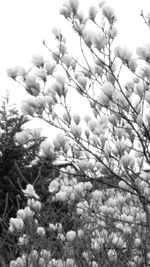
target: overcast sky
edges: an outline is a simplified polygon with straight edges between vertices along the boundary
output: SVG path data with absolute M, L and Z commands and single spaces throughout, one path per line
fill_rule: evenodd
M 12 94 L 14 97 L 14 101 L 20 97 L 20 93 L 23 94 L 19 87 L 14 88 L 14 83 L 6 78 L 4 71 L 6 67 L 14 66 L 18 64 L 25 65 L 29 62 L 33 54 L 42 50 L 42 40 L 50 35 L 51 30 L 54 25 L 61 25 L 65 32 L 66 37 L 70 38 L 70 33 L 63 19 L 59 14 L 59 9 L 64 1 L 60 0 L 53 0 L 55 1 L 47 0 L 1 0 L 0 3 L 0 90 L 7 89 L 11 89 Z M 108 0 L 107 2 L 115 9 L 118 20 L 117 26 L 119 30 L 118 43 L 128 45 L 126 46 L 133 48 L 140 44 L 148 42 L 149 38 L 148 31 L 140 16 L 140 10 L 144 9 L 146 13 L 150 10 L 150 0 Z M 79 0 L 82 9 L 86 12 L 90 4 L 94 5 L 100 1 L 94 0 Z

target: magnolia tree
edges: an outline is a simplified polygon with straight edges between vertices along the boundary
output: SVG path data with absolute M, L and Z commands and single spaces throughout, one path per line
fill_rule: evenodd
M 59 203 L 60 207 L 64 207 L 63 212 L 58 216 L 57 204 L 53 216 L 49 217 L 46 225 L 42 220 L 42 213 L 39 195 L 34 190 L 33 185 L 29 184 L 23 192 L 27 198 L 27 207 L 22 210 L 18 210 L 16 218 L 10 218 L 9 232 L 19 236 L 20 256 L 12 261 L 10 266 L 145 266 L 150 266 L 150 166 L 150 49 L 150 43 L 136 49 L 137 55 L 133 57 L 132 52 L 124 47 L 114 46 L 114 41 L 117 34 L 115 23 L 117 19 L 112 8 L 104 3 L 100 3 L 98 7 L 90 7 L 88 16 L 86 18 L 81 11 L 77 0 L 70 0 L 61 7 L 60 12 L 71 25 L 79 45 L 81 55 L 80 60 L 72 55 L 67 48 L 67 42 L 62 32 L 55 28 L 53 31 L 57 49 L 53 51 L 44 40 L 43 44 L 49 51 L 52 57 L 46 61 L 42 55 L 35 55 L 32 60 L 33 66 L 28 72 L 19 67 L 8 70 L 8 75 L 23 86 L 29 94 L 28 98 L 22 101 L 22 113 L 31 118 L 40 118 L 59 130 L 52 143 L 44 142 L 41 147 L 42 154 L 34 160 L 35 166 L 40 161 L 40 157 L 60 158 L 68 162 L 68 166 L 62 168 L 59 177 L 49 177 L 47 205 L 48 209 L 55 203 Z M 83 117 L 78 110 L 73 114 L 70 99 L 70 94 L 77 95 L 80 100 L 84 99 L 89 108 Z M 148 28 L 150 25 L 150 15 L 141 14 Z M 57 164 L 52 166 L 57 169 Z

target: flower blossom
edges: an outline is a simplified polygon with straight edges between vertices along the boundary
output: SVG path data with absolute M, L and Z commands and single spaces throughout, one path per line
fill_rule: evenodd
M 76 232 L 71 230 L 67 232 L 66 235 L 66 239 L 71 242 L 72 241 L 76 238 Z
M 59 187 L 59 183 L 55 180 L 54 180 L 50 183 L 49 188 L 49 192 L 52 193 L 57 192 Z
M 30 197 L 34 197 L 38 199 L 39 199 L 39 197 L 35 192 L 33 185 L 29 184 L 27 185 L 25 190 L 22 190 L 22 191 L 26 196 L 32 198 Z
M 9 231 L 12 232 L 15 230 L 20 231 L 23 229 L 24 225 L 24 223 L 22 219 L 20 218 L 11 218 L 10 220 L 9 227 Z

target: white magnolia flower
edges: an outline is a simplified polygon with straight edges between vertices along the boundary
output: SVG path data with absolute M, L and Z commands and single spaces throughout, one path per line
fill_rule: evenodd
M 36 99 L 37 107 L 40 109 L 44 109 L 46 104 L 45 96 L 37 96 Z
M 15 141 L 18 141 L 16 142 L 22 145 L 27 144 L 29 142 L 30 138 L 30 136 L 28 132 L 27 131 L 23 131 L 21 132 L 17 132 L 15 135 Z
M 92 182 L 85 182 L 83 186 L 84 186 L 84 190 L 88 190 L 86 191 L 92 190 L 90 189 L 94 186 L 90 183 Z
M 128 49 L 125 47 L 121 47 L 119 46 L 115 48 L 114 51 L 115 56 L 121 59 L 122 61 L 127 62 L 130 60 L 131 60 L 132 54 L 132 52 Z
M 111 29 L 110 29 L 107 31 L 107 35 L 112 39 L 113 39 L 117 36 L 118 32 L 116 28 L 117 27 L 112 26 Z
M 87 168 L 90 168 L 88 169 L 93 170 L 95 166 L 95 159 L 89 159 L 89 161 L 87 163 Z M 93 134 L 92 139 L 92 140 L 95 145 L 96 141 L 98 141 L 98 140 L 97 136 L 94 136 Z
M 42 249 L 40 253 L 40 256 L 44 258 L 45 260 L 49 260 L 51 256 L 51 252 L 49 250 L 43 249 Z
M 20 257 L 19 256 L 16 260 L 12 260 L 10 263 L 10 267 L 19 267 L 17 266 L 21 267 L 24 267 L 25 265 L 25 264 L 24 260 Z
M 77 232 L 77 236 L 80 238 L 82 238 L 84 234 L 84 231 L 81 229 L 80 228 Z
M 40 80 L 46 81 L 47 79 L 47 74 L 46 70 L 42 69 L 37 69 L 36 74 L 35 72 L 36 78 L 42 79 Z
M 91 246 L 93 250 L 99 251 L 101 243 L 101 241 L 97 238 L 92 238 L 91 241 Z
M 56 180 L 54 180 L 50 183 L 49 187 L 49 191 L 50 193 L 54 193 L 58 191 L 60 185 L 59 184 Z
M 113 8 L 112 8 L 108 5 L 107 4 L 103 4 L 102 7 L 102 11 L 103 15 L 107 18 L 109 22 L 114 21 L 112 22 L 116 21 L 116 19 Z
M 38 266 L 41 266 L 39 267 L 44 266 L 45 266 L 45 259 L 41 257 L 40 257 L 38 261 Z
M 102 197 L 102 192 L 100 190 L 96 190 L 92 192 L 92 200 L 93 198 L 95 202 L 96 201 L 97 203 L 97 201 L 101 201 Z
M 71 230 L 72 231 L 68 231 L 66 234 L 66 239 L 71 242 L 72 241 L 76 238 L 76 232 Z
M 56 200 L 61 201 L 66 201 L 67 200 L 67 196 L 65 192 L 61 191 L 57 193 L 56 194 L 55 196 Z
M 144 91 L 144 85 L 141 83 L 139 83 L 135 85 L 135 92 L 139 97 L 143 97 L 145 89 Z
M 15 79 L 17 77 L 18 73 L 18 67 L 16 66 L 17 67 L 9 68 L 5 71 L 7 71 L 7 75 L 13 79 Z
M 142 47 L 138 47 L 136 51 L 140 58 L 145 60 L 149 62 L 150 60 L 150 44 L 147 44 Z
M 21 218 L 23 221 L 25 218 L 25 214 L 24 209 L 19 209 L 17 212 L 17 218 Z
M 59 239 L 63 242 L 65 241 L 65 237 L 64 234 L 60 233 L 57 234 L 57 235 Z
M 41 136 L 41 130 L 43 129 L 39 128 L 33 128 L 28 131 L 29 133 L 32 137 L 33 138 L 38 140 Z
M 28 115 L 32 116 L 35 110 L 36 109 L 32 106 L 30 106 L 30 104 L 25 100 L 24 99 L 21 103 L 21 110 L 24 115 Z
M 74 12 L 77 11 L 77 10 L 79 6 L 79 1 L 77 0 L 69 0 L 66 5 L 67 6 L 68 4 L 68 6 L 71 10 L 72 11 Z
M 27 77 L 26 75 L 25 84 L 26 84 L 25 87 L 26 89 L 30 94 L 35 96 L 35 97 L 39 94 L 40 90 L 40 85 L 38 81 L 37 83 L 37 77 L 36 77 L 32 75 L 28 75 Z
M 90 48 L 92 44 L 93 36 L 93 32 L 89 30 L 85 29 L 83 31 L 83 39 L 86 45 Z
M 89 17 L 91 20 L 95 20 L 98 10 L 97 7 L 93 6 L 91 6 L 89 10 Z
M 75 263 L 73 259 L 69 258 L 66 260 L 66 267 L 75 267 Z
M 80 123 L 81 119 L 80 115 L 78 114 L 74 114 L 73 117 L 73 119 L 76 125 L 78 125 Z
M 23 221 L 21 218 L 11 218 L 10 220 L 9 227 L 9 231 L 13 232 L 14 230 L 21 231 L 22 230 L 24 226 L 24 222 Z
M 141 244 L 141 239 L 140 238 L 136 238 L 134 241 L 134 245 L 137 247 L 139 247 Z
M 29 207 L 37 212 L 40 212 L 42 204 L 41 206 L 41 202 L 36 200 L 32 198 L 33 199 L 28 199 L 28 203 L 27 201 Z
M 122 215 L 121 213 L 120 219 L 123 221 L 127 222 L 128 221 L 128 217 L 124 212 Z
M 39 199 L 39 197 L 35 192 L 33 185 L 29 184 L 27 185 L 25 190 L 22 190 L 22 192 L 26 195 L 24 196 L 30 197 L 34 197 L 38 199 Z
M 70 117 L 67 112 L 64 112 L 63 115 L 63 120 L 68 123 L 70 123 Z
M 102 92 L 104 91 L 102 91 L 97 98 L 97 100 L 101 106 L 108 107 L 110 102 L 110 101 L 109 97 L 105 94 Z
M 64 265 L 64 261 L 63 261 L 60 259 L 58 259 L 56 265 L 54 265 L 52 266 L 63 267 L 67 265 Z
M 95 46 L 98 50 L 102 50 L 105 46 L 106 42 L 100 33 L 94 33 L 96 34 L 92 36 L 94 37 L 91 38 L 93 38 L 93 42 L 95 45 Z
M 115 250 L 116 249 L 110 249 L 107 254 L 109 258 L 110 261 L 113 261 L 117 259 L 117 254 Z
M 113 238 L 112 243 L 117 247 L 122 248 L 126 245 L 125 244 L 123 240 L 122 237 L 113 236 L 115 237 Z
M 60 74 L 62 73 L 57 73 L 56 78 L 56 79 L 60 84 L 64 86 L 65 82 L 65 78 L 64 75 Z
M 75 62 L 70 55 L 66 53 L 63 57 L 63 59 L 62 59 L 64 64 L 65 64 L 68 69 L 70 67 L 75 68 Z
M 45 70 L 46 70 L 48 75 L 52 75 L 56 67 L 56 64 L 54 60 L 49 61 L 45 62 L 45 66 L 44 64 Z
M 133 168 L 135 164 L 135 158 L 132 156 L 128 154 L 126 154 L 121 157 L 121 162 L 124 168 L 129 168 L 127 167 L 132 168 Z
M 42 142 L 40 147 L 41 151 L 41 155 L 45 157 L 49 156 L 54 157 L 54 149 L 50 142 L 46 141 L 45 141 L 43 142 Z
M 71 11 L 70 10 L 67 6 L 62 6 L 60 9 L 60 14 L 62 15 L 67 19 L 70 15 Z
M 19 245 L 23 246 L 27 246 L 29 243 L 29 235 L 28 237 L 25 233 L 24 235 L 19 237 L 18 241 Z
M 59 132 L 56 136 L 56 142 L 60 144 L 60 146 L 64 147 L 66 143 L 66 140 L 64 134 L 60 133 Z
M 109 209 L 112 208 L 105 205 L 101 205 L 100 207 L 100 211 L 105 214 L 109 214 L 111 210 Z
M 33 217 L 34 213 L 35 212 L 31 210 L 30 207 L 25 207 L 24 210 L 24 216 L 25 218 L 29 218 Z
M 49 265 L 50 267 L 53 266 L 57 266 L 56 263 L 57 265 L 57 260 L 56 259 L 52 259 L 49 261 Z
M 70 198 L 71 195 L 73 191 L 73 187 L 71 186 L 61 186 L 61 190 L 65 192 L 68 199 L 69 198 Z
M 82 182 L 80 182 L 74 186 L 74 189 L 77 194 L 82 194 L 84 190 L 84 183 Z
M 55 225 L 51 223 L 49 225 L 50 230 L 56 231 L 57 229 L 56 225 Z
M 42 227 L 38 227 L 37 230 L 37 234 L 42 237 L 46 236 L 45 235 L 45 229 Z
M 87 82 L 87 80 L 83 73 L 79 74 L 77 77 L 77 82 L 79 83 L 79 87 L 80 85 L 83 89 L 86 88 Z
M 137 63 L 136 59 L 130 59 L 128 64 L 129 68 L 132 72 L 136 72 L 135 71 L 137 67 Z
M 127 185 L 124 181 L 120 181 L 118 185 L 119 185 L 120 188 L 127 189 L 128 186 Z
M 78 215 L 82 215 L 84 211 L 82 208 L 78 208 L 77 206 L 76 212 Z
M 31 249 L 30 257 L 33 261 L 37 261 L 38 257 L 39 259 L 39 255 L 37 251 L 38 250 L 33 249 L 32 251 Z
M 90 115 L 88 114 L 87 113 L 84 117 L 84 119 L 86 122 L 87 123 L 91 120 L 92 120 Z
M 39 54 L 35 54 L 34 56 L 33 54 L 32 60 L 31 60 L 34 65 L 38 67 L 42 67 L 44 63 L 44 61 L 43 56 Z
M 114 86 L 109 82 L 105 82 L 103 86 L 102 85 L 101 89 L 105 95 L 109 98 L 111 98 L 112 95 L 114 90 Z
M 121 229 L 119 230 L 123 230 L 124 226 L 121 222 L 116 224 L 116 228 Z
M 80 138 L 81 136 L 82 130 L 81 126 L 77 125 L 72 125 L 71 127 L 71 131 L 75 138 Z
M 98 267 L 98 264 L 94 261 L 92 261 L 92 267 Z

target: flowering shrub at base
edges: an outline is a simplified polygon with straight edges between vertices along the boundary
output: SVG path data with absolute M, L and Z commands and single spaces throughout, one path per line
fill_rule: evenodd
M 123 266 L 124 261 L 127 266 L 141 266 L 143 263 L 143 248 L 147 237 L 146 220 L 146 216 L 136 196 L 133 198 L 130 193 L 122 192 L 124 191 L 117 192 L 113 189 L 91 191 L 93 185 L 89 182 L 83 182 L 77 183 L 77 178 L 69 179 L 71 169 L 69 166 L 66 175 L 61 175 L 51 182 L 48 189 L 53 201 L 59 201 L 68 203 L 72 210 L 72 214 L 66 214 L 62 217 L 60 222 L 54 223 L 49 221 L 47 227 L 42 226 L 42 204 L 39 199 L 39 197 L 35 192 L 33 186 L 28 184 L 26 189 L 23 191 L 27 198 L 27 207 L 17 211 L 17 217 L 10 219 L 9 231 L 14 235 L 18 236 L 18 245 L 20 249 L 20 257 L 10 262 L 10 266 L 99 266 L 103 266 L 107 263 L 109 267 L 118 265 Z M 67 221 L 66 216 L 69 220 L 69 216 L 74 216 L 76 223 L 72 225 L 72 229 L 65 231 Z M 61 258 L 58 257 L 61 252 Z

